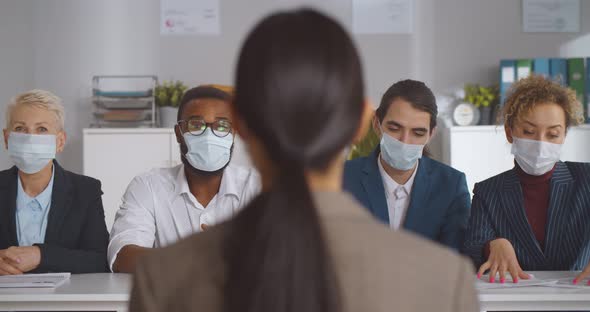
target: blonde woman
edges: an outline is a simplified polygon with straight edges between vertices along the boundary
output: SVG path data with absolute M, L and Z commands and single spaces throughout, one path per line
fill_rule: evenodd
M 0 275 L 22 274 L 28 272 L 60 272 L 83 273 L 107 271 L 106 253 L 108 242 L 108 236 L 101 199 L 102 192 L 100 182 L 91 178 L 75 174 L 64 169 L 55 160 L 56 153 L 63 152 L 66 141 L 66 134 L 64 130 L 64 109 L 59 98 L 50 92 L 41 90 L 32 90 L 15 97 L 7 108 L 6 115 L 6 127 L 3 131 L 5 147 L 15 166 L 0 173 Z
M 503 113 L 506 137 L 511 144 L 515 162 L 514 168 L 475 185 L 471 214 L 464 250 L 473 260 L 479 269 L 478 277 L 489 270 L 489 281 L 494 283 L 497 275 L 503 284 L 509 272 L 514 283 L 530 277 L 523 271 L 536 270 L 583 270 L 590 260 L 590 163 L 560 162 L 560 152 L 569 128 L 582 122 L 580 103 L 576 99 L 574 92 L 542 77 L 533 76 L 517 82 L 506 100 Z M 581 281 L 582 275 L 572 282 Z

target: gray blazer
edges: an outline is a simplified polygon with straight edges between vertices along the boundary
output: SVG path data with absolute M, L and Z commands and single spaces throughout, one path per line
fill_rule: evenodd
M 426 240 L 402 231 L 393 231 L 375 219 L 352 197 L 343 193 L 325 193 L 313 194 L 340 283 L 344 311 L 437 311 L 444 312 L 479 311 L 471 262 L 452 252 Z M 173 311 L 222 311 L 225 267 L 221 253 L 223 235 L 232 225 L 231 221 L 199 234 L 194 235 L 171 246 L 153 251 L 140 264 L 136 272 L 130 303 L 130 312 Z

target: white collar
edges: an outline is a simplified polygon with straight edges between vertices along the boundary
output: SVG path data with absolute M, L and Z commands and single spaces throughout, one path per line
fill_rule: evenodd
M 386 192 L 391 193 L 395 192 L 398 187 L 402 186 L 406 193 L 410 196 L 411 192 L 415 178 L 417 172 L 419 167 L 419 160 L 417 161 L 415 166 L 414 171 L 411 176 L 405 184 L 401 185 L 395 181 L 392 177 L 388 175 L 383 166 L 381 162 L 381 156 L 379 156 L 377 160 L 379 169 L 384 185 Z
M 223 196 L 228 194 L 233 195 L 239 198 L 238 186 L 236 184 L 237 180 L 235 176 L 234 169 L 230 164 L 223 171 L 223 173 L 218 194 L 219 196 Z M 187 179 L 185 174 L 185 170 L 184 165 L 178 165 L 178 170 L 174 184 L 176 194 L 191 194 Z

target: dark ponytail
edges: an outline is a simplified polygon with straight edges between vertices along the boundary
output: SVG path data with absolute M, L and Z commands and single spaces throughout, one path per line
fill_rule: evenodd
M 257 25 L 247 38 L 241 50 L 236 74 L 235 105 L 238 114 L 255 137 L 260 140 L 277 173 L 269 190 L 261 194 L 239 214 L 234 219 L 224 242 L 224 251 L 227 267 L 225 285 L 224 312 L 336 312 L 342 309 L 337 278 L 313 196 L 306 181 L 305 172 L 325 170 L 352 139 L 359 126 L 364 97 L 360 63 L 355 47 L 343 28 L 329 18 L 309 9 L 272 15 Z
M 339 311 L 338 285 L 324 241 L 321 225 L 301 168 L 293 166 L 276 184 L 271 191 L 260 196 L 240 216 L 229 238 L 233 240 L 228 251 L 233 258 L 229 258 L 228 278 L 226 288 L 225 311 L 319 311 Z

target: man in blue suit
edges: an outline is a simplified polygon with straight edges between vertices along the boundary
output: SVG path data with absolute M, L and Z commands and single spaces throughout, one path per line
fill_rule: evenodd
M 371 155 L 349 161 L 345 165 L 343 187 L 351 193 L 376 217 L 394 229 L 403 228 L 456 250 L 462 245 L 469 216 L 470 204 L 470 195 L 464 174 L 452 168 L 423 155 L 425 147 L 432 137 L 436 129 L 437 107 L 433 93 L 424 83 L 412 80 L 405 80 L 396 83 L 389 88 L 383 96 L 373 122 L 373 128 L 381 138 L 380 144 Z

